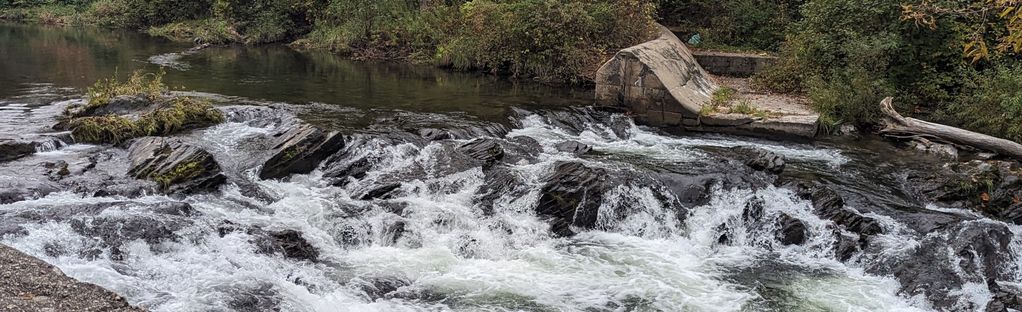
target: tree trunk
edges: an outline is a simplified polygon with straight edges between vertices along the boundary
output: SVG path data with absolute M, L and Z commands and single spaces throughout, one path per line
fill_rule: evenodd
M 960 145 L 973 147 L 982 150 L 995 153 L 1018 160 L 1022 160 L 1022 145 L 1012 141 L 953 127 L 901 116 L 892 106 L 893 97 L 887 97 L 880 104 L 881 110 L 885 116 L 884 120 L 885 128 L 880 131 L 881 135 L 892 136 L 903 136 L 907 135 L 927 137 Z

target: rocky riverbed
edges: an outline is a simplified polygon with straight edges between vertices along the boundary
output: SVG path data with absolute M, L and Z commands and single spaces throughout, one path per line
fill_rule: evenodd
M 503 310 L 565 311 L 672 310 L 680 307 L 697 311 L 788 310 L 1012 311 L 1020 308 L 1018 285 L 1022 275 L 1018 164 L 1006 161 L 949 162 L 877 141 L 796 144 L 693 134 L 676 136 L 637 126 L 626 116 L 584 108 L 510 111 L 504 123 L 440 114 L 398 113 L 373 120 L 368 127 L 335 127 L 304 121 L 307 107 L 227 97 L 207 97 L 222 119 L 156 135 L 83 145 L 72 133 L 50 130 L 37 123 L 61 124 L 65 113 L 86 103 L 73 93 L 44 101 L 21 116 L 25 131 L 6 133 L 15 148 L 4 149 L 0 172 L 0 235 L 3 243 L 50 263 L 78 279 L 105 287 L 138 307 L 156 311 Z M 46 265 L 19 257 L 30 266 L 4 266 L 5 276 L 25 276 L 27 284 L 13 284 L 14 298 L 44 296 L 40 308 L 66 297 L 86 306 L 132 308 L 108 292 L 83 284 L 41 282 L 92 290 L 69 296 L 31 292 L 32 275 L 48 270 Z M 135 105 L 122 116 L 144 116 L 159 106 Z

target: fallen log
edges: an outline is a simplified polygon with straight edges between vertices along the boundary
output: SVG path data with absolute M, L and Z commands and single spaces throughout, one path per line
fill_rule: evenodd
M 938 140 L 991 152 L 1018 160 L 1022 160 L 1022 144 L 1008 140 L 949 126 L 901 116 L 893 107 L 893 97 L 887 97 L 879 105 L 884 116 L 883 121 L 885 127 L 879 131 L 881 135 L 894 137 L 915 136 L 924 137 Z

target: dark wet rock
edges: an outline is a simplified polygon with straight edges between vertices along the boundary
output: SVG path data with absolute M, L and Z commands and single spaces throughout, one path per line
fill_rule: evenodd
M 497 161 L 503 158 L 504 154 L 504 150 L 497 139 L 493 139 L 484 138 L 470 141 L 461 145 L 457 149 L 457 151 L 472 158 L 489 163 Z
M 656 180 L 661 181 L 675 196 L 684 206 L 689 207 L 700 206 L 709 203 L 714 187 L 719 185 L 723 190 L 737 189 L 760 189 L 769 185 L 767 174 L 756 172 L 741 164 L 728 161 L 721 161 L 694 173 L 661 172 L 656 174 Z
M 32 142 L 20 140 L 8 139 L 0 139 L 0 162 L 10 161 L 22 158 L 34 154 L 36 151 L 36 147 Z
M 835 240 L 834 244 L 835 258 L 840 261 L 847 261 L 857 253 L 861 251 L 860 245 L 860 240 L 856 237 L 852 235 L 847 235 L 842 233 L 838 230 L 834 229 Z
M 48 184 L 35 184 L 31 185 L 25 185 L 13 186 L 3 190 L 0 190 L 0 204 L 8 204 L 21 201 L 40 198 L 52 193 L 59 191 L 59 190 L 56 186 Z
M 95 217 L 70 220 L 71 228 L 83 236 L 96 238 L 105 246 L 111 247 L 116 250 L 124 244 L 136 240 L 142 240 L 151 245 L 155 245 L 165 241 L 175 241 L 180 238 L 175 232 L 191 224 L 189 220 L 182 218 L 166 217 L 143 215 L 132 215 L 124 217 Z
M 1016 203 L 1011 206 L 1003 211 L 1000 215 L 1000 217 L 1008 221 L 1013 223 L 1022 225 L 1022 203 Z
M 301 232 L 292 229 L 280 230 L 269 230 L 259 227 L 254 227 L 242 225 L 229 221 L 222 221 L 216 228 L 218 234 L 222 237 L 232 233 L 244 233 L 251 236 L 250 240 L 257 248 L 258 252 L 266 254 L 276 254 L 281 255 L 287 258 L 298 260 L 317 261 L 319 256 L 319 250 L 305 239 Z
M 495 202 L 502 197 L 507 196 L 514 198 L 524 196 L 529 190 L 517 187 L 524 184 L 524 181 L 509 168 L 506 166 L 495 166 L 484 172 L 484 180 L 486 181 L 476 194 L 476 202 L 483 211 L 484 215 L 492 215 Z
M 372 168 L 373 164 L 368 158 L 362 157 L 342 167 L 338 170 L 330 171 L 324 174 L 324 178 L 332 179 L 333 181 L 331 184 L 335 186 L 344 186 L 348 184 L 351 179 L 359 180 L 365 177 Z
M 1003 219 L 1011 221 L 1015 213 L 1011 210 L 1013 206 L 1022 203 L 1022 170 L 1017 162 L 1003 161 L 985 161 L 975 160 L 963 163 L 955 162 L 949 163 L 942 167 L 923 174 L 914 175 L 909 177 L 909 184 L 920 201 L 928 203 L 932 202 L 945 207 L 959 207 L 968 208 L 993 218 Z
M 939 309 L 948 309 L 954 306 L 959 299 L 947 291 L 961 288 L 966 283 L 984 283 L 989 280 L 1004 280 L 1012 277 L 1001 270 L 1015 261 L 1009 247 L 1013 234 L 1004 224 L 986 221 L 965 221 L 938 233 L 925 236 L 915 248 L 906 255 L 884 264 L 891 270 L 880 269 L 880 273 L 894 275 L 902 285 L 902 292 L 909 296 L 924 295 Z
M 543 151 L 542 145 L 536 140 L 527 136 L 517 136 L 508 139 L 504 142 L 502 142 L 504 153 L 503 162 L 511 164 L 524 163 L 536 163 L 538 157 Z
M 236 289 L 229 291 L 231 298 L 227 303 L 231 311 L 244 312 L 253 312 L 282 311 L 280 305 L 282 301 L 282 296 L 275 290 L 273 285 L 269 283 L 259 283 L 258 285 Z
M 615 136 L 619 138 L 627 138 L 627 131 L 631 126 L 628 118 L 618 118 L 611 112 L 595 110 L 590 108 L 563 108 L 565 109 L 543 110 L 532 112 L 518 109 L 514 110 L 513 122 L 520 127 L 522 120 L 532 115 L 539 115 L 551 125 L 557 128 L 564 130 L 573 135 L 577 135 L 584 131 L 589 130 L 592 125 L 605 125 L 609 127 Z
M 249 105 L 233 105 L 231 106 L 219 106 L 218 109 L 222 111 L 226 122 L 245 123 L 251 126 L 261 128 L 290 126 L 298 121 L 292 113 L 285 108 L 281 107 L 273 107 Z
M 1013 285 L 1003 284 L 997 282 L 993 280 L 988 280 L 987 285 L 993 298 L 988 302 L 985 312 L 1009 312 L 1011 308 L 1016 311 L 1022 310 L 1022 288 Z
M 210 153 L 195 146 L 185 143 L 178 138 L 148 137 L 135 140 L 129 150 L 129 156 L 131 160 L 129 175 L 136 178 L 149 180 L 158 183 L 161 189 L 170 193 L 194 193 L 212 190 L 225 182 L 226 178 L 222 173 L 219 165 Z
M 808 197 L 812 202 L 815 214 L 823 218 L 830 220 L 852 232 L 867 236 L 884 233 L 884 229 L 876 219 L 867 217 L 856 211 L 845 206 L 844 199 L 836 192 L 828 188 L 821 186 L 805 187 L 797 191 L 804 197 Z
M 723 245 L 729 245 L 732 243 L 731 236 L 731 232 L 727 224 L 719 224 L 715 230 L 719 235 L 717 241 L 718 244 Z
M 109 100 L 108 104 L 101 105 L 73 107 L 68 110 L 69 115 L 77 117 L 117 115 L 136 115 L 141 112 L 150 110 L 155 105 L 155 101 L 143 95 L 125 95 L 115 97 Z
M 310 125 L 304 124 L 276 134 L 273 150 L 274 154 L 263 166 L 259 174 L 260 179 L 277 179 L 287 177 L 293 174 L 306 174 L 312 172 L 321 162 L 340 150 L 345 146 L 345 137 L 337 132 L 328 132 Z
M 424 139 L 428 141 L 434 141 L 450 139 L 453 137 L 448 131 L 442 129 L 430 128 L 423 128 L 418 131 L 419 135 Z
M 577 155 L 583 155 L 589 153 L 592 149 L 592 147 L 586 144 L 575 141 L 566 141 L 556 145 L 557 150 L 562 152 L 569 153 Z
M 800 245 L 805 243 L 807 235 L 807 229 L 803 221 L 785 214 L 781 214 L 777 221 L 778 231 L 776 234 L 778 240 L 785 245 Z
M 365 293 L 369 300 L 384 299 L 389 297 L 403 287 L 411 285 L 411 282 L 404 278 L 393 276 L 375 276 L 371 277 L 363 277 L 357 278 L 352 281 L 353 285 Z
M 570 236 L 574 234 L 571 227 L 586 229 L 593 228 L 596 224 L 602 196 L 609 188 L 607 170 L 590 168 L 580 163 L 567 162 L 557 164 L 552 175 L 546 179 L 546 184 L 542 187 L 541 194 L 536 210 L 539 215 L 548 219 L 551 224 L 551 231 L 560 236 Z
M 384 185 L 373 188 L 367 191 L 358 199 L 362 200 L 389 199 L 394 195 L 395 191 L 401 187 L 402 183 L 389 183 Z
M 251 230 L 250 234 L 256 236 L 255 243 L 260 252 L 268 254 L 279 254 L 291 259 L 313 261 L 317 261 L 319 256 L 319 250 L 307 241 L 300 232 L 288 229 L 289 230 L 275 231 Z
M 764 211 L 764 207 L 765 203 L 763 199 L 759 197 L 755 197 L 747 203 L 743 210 L 742 219 L 746 224 L 753 222 L 758 221 L 763 218 Z
M 778 154 L 768 151 L 760 149 L 756 149 L 750 153 L 749 157 L 745 162 L 746 165 L 757 171 L 762 171 L 774 174 L 779 174 L 783 172 L 786 166 L 786 163 L 784 157 Z
M 382 242 L 389 244 L 396 244 L 400 238 L 404 235 L 406 231 L 407 223 L 403 220 L 397 220 L 391 223 L 384 224 L 382 234 Z
M 182 202 L 162 202 L 155 204 L 149 209 L 155 213 L 167 215 L 180 216 L 185 217 L 189 217 L 197 215 L 198 213 L 190 204 Z

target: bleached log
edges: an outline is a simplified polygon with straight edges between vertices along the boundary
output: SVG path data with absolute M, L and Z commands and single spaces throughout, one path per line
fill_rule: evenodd
M 1012 141 L 958 128 L 902 116 L 893 108 L 893 97 L 887 97 L 879 105 L 884 116 L 883 120 L 885 128 L 881 130 L 880 134 L 893 137 L 909 135 L 926 137 L 948 142 L 959 145 L 971 147 L 981 150 L 991 152 L 1018 160 L 1022 160 L 1022 145 Z

